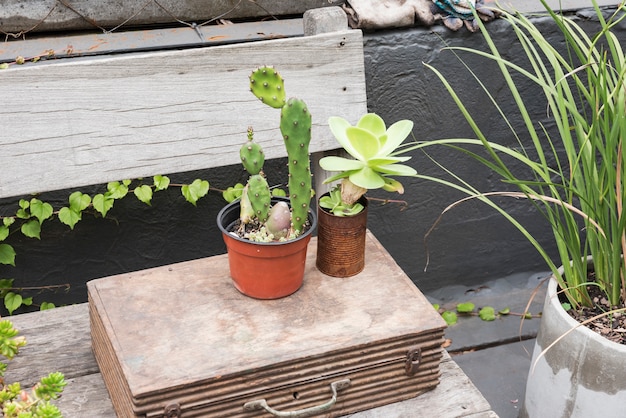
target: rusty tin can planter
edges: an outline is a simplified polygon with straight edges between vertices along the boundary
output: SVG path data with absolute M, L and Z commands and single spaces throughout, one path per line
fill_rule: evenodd
M 305 233 L 293 240 L 282 242 L 255 242 L 244 239 L 229 233 L 229 229 L 239 217 L 240 209 L 239 201 L 235 201 L 221 209 L 218 214 L 217 221 L 227 248 L 230 272 L 235 287 L 243 294 L 258 299 L 278 299 L 294 293 L 302 286 L 308 244 L 317 224 L 317 215 L 310 209 L 308 216 L 310 227 Z M 290 201 L 282 198 L 272 198 L 272 203 L 281 200 Z
M 356 215 L 343 217 L 334 215 L 318 205 L 318 236 L 316 266 L 324 274 L 335 277 L 349 277 L 359 273 L 365 268 L 365 242 L 366 236 L 368 200 L 364 196 L 359 201 L 364 207 L 363 211 Z

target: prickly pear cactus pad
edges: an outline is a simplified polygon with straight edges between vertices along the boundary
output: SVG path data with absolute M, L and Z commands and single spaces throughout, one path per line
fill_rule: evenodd
M 311 178 L 309 152 L 309 146 L 311 139 L 311 133 L 312 119 L 305 103 L 299 99 L 291 98 L 281 110 L 281 118 L 280 127 L 288 154 L 289 181 L 288 185 L 292 209 L 292 226 L 294 230 L 302 232 L 302 227 L 306 222 L 311 196 Z
M 274 108 L 282 108 L 285 103 L 284 81 L 278 72 L 273 67 L 262 67 L 252 72 L 250 76 L 250 88 L 253 94 L 264 103 Z
M 271 107 L 281 109 L 280 116 L 280 128 L 286 148 L 288 156 L 289 180 L 288 184 L 292 215 L 292 230 L 297 234 L 303 232 L 303 228 L 307 221 L 312 185 L 309 152 L 309 146 L 311 139 L 312 118 L 304 101 L 294 98 L 287 100 L 284 85 L 284 81 L 281 76 L 274 68 L 265 66 L 253 71 L 250 77 L 250 88 L 253 94 L 264 103 Z
M 240 158 L 244 167 L 250 175 L 259 174 L 263 167 L 264 163 L 264 154 L 261 146 L 254 141 L 252 128 L 248 127 L 248 142 L 242 145 L 240 152 Z

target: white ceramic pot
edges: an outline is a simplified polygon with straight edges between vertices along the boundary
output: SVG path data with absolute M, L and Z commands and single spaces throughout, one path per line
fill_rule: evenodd
M 521 418 L 552 418 L 571 417 L 590 418 L 594 417 L 611 418 L 626 418 L 626 346 L 609 341 L 586 327 L 582 326 L 563 309 L 556 294 L 557 290 L 557 281 L 552 277 L 549 284 L 543 311 L 540 328 L 535 345 L 526 388 L 525 401 L 520 414 Z M 564 334 L 574 327 L 578 327 L 547 351 L 538 359 L 539 354 L 560 336 Z

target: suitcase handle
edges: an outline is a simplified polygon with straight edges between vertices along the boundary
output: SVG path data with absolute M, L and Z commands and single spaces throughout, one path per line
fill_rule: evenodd
M 350 386 L 350 379 L 344 379 L 331 383 L 330 387 L 332 394 L 332 398 L 327 402 L 323 404 L 298 410 L 290 411 L 279 411 L 272 408 L 268 405 L 265 399 L 257 400 L 245 403 L 243 406 L 244 410 L 249 411 L 263 409 L 274 416 L 284 418 L 299 418 L 308 417 L 328 410 L 334 406 L 337 400 L 338 394 L 336 393 L 340 390 Z

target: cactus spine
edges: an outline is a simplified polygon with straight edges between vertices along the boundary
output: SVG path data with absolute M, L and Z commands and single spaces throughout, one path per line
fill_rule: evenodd
M 311 177 L 309 153 L 309 146 L 311 139 L 311 129 L 312 123 L 311 116 L 304 101 L 293 98 L 285 100 L 284 82 L 279 73 L 270 67 L 261 67 L 253 72 L 250 77 L 250 88 L 254 95 L 264 103 L 272 107 L 281 109 L 280 118 L 280 128 L 288 155 L 289 183 L 288 185 L 292 211 L 292 228 L 297 234 L 301 233 L 307 218 L 311 196 Z

